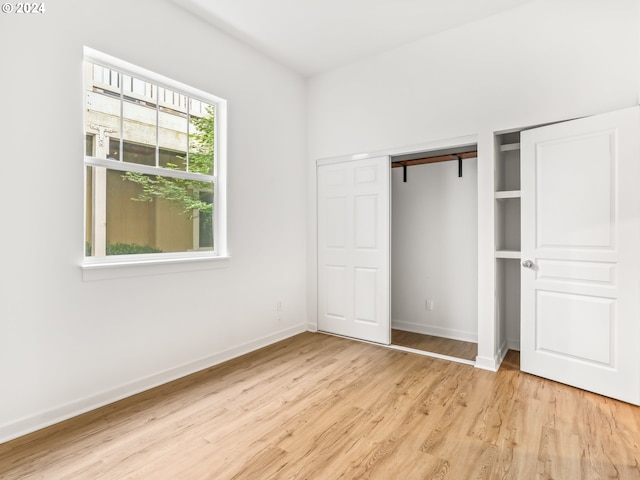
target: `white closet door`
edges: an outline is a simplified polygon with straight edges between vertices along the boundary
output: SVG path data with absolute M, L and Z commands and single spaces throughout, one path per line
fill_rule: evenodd
M 530 373 L 635 404 L 640 404 L 640 281 L 640 113 L 638 107 L 543 127 L 523 132 L 521 138 L 522 152 L 522 227 L 521 370 Z
M 390 221 L 389 214 L 390 166 L 388 156 L 318 166 L 318 330 L 384 344 L 390 344 L 389 279 L 389 254 Z

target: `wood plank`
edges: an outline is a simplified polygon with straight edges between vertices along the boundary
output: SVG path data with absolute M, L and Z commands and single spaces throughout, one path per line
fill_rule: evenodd
M 0 446 L 0 479 L 176 479 L 267 479 L 436 478 L 440 479 L 607 478 L 640 478 L 640 408 L 520 372 L 518 354 L 510 351 L 498 373 L 327 335 L 306 333 Z
M 461 152 L 462 153 L 430 156 L 414 159 L 397 161 L 392 162 L 392 168 L 395 168 L 407 166 L 407 167 L 412 166 L 432 163 L 436 163 L 446 161 L 451 161 L 458 160 L 458 156 L 462 159 L 477 158 L 477 151 L 473 151 Z

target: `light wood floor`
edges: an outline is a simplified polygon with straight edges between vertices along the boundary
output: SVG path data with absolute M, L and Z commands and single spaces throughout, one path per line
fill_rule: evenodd
M 410 332 L 392 329 L 392 344 L 411 348 L 415 349 L 468 360 L 475 361 L 477 356 L 477 344 L 473 343 L 426 335 Z
M 162 479 L 385 479 L 458 479 L 640 479 L 640 410 L 636 407 L 521 373 L 517 354 L 511 352 L 498 373 L 322 334 L 305 333 L 259 351 L 0 446 L 0 479 Z

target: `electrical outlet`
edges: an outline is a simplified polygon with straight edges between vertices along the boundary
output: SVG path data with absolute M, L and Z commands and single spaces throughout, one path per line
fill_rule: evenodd
M 276 310 L 277 312 L 281 312 L 283 307 L 282 302 L 283 301 L 278 301 L 276 304 Z
M 425 307 L 427 311 L 433 311 L 434 309 L 434 300 L 426 300 L 426 302 Z

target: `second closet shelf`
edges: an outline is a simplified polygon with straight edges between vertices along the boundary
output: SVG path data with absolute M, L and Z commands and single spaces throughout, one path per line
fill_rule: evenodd
M 500 145 L 500 151 L 503 152 L 513 151 L 520 150 L 520 145 L 519 141 L 514 143 L 504 144 Z
M 506 190 L 504 191 L 496 191 L 495 194 L 495 198 L 498 199 L 521 198 L 521 191 L 519 190 Z
M 501 259 L 520 259 L 521 257 L 521 253 L 520 251 L 508 250 L 497 250 L 495 253 L 495 257 Z

